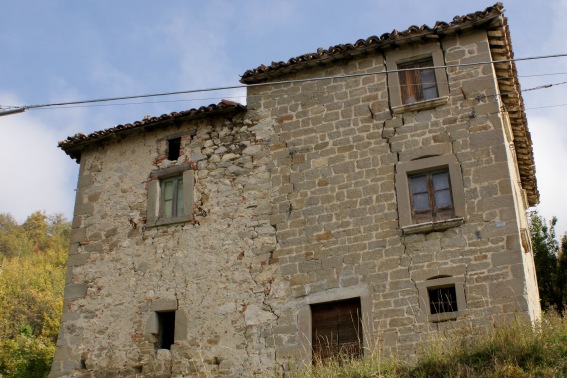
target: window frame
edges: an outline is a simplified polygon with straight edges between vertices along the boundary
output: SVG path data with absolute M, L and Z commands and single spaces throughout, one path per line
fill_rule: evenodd
M 439 92 L 436 79 L 433 58 L 431 56 L 414 60 L 403 63 L 397 63 L 397 70 L 404 70 L 398 72 L 398 77 L 400 84 L 401 100 L 402 104 L 407 105 L 413 104 L 419 102 L 431 100 L 439 97 Z M 431 85 L 424 89 L 425 84 L 424 83 L 425 75 L 430 72 L 433 76 L 433 83 L 426 82 Z M 430 94 L 426 94 L 426 89 L 435 89 L 435 93 L 432 97 Z M 411 86 L 415 86 L 415 89 L 407 88 Z M 415 97 L 410 96 L 410 92 L 414 94 Z
M 428 44 L 414 44 L 386 51 L 386 66 L 388 71 L 388 82 L 391 108 L 394 114 L 431 109 L 448 103 L 449 89 L 447 72 L 443 66 L 445 65 L 443 53 L 441 46 L 437 43 L 430 43 Z M 400 80 L 400 76 L 398 71 L 399 67 L 428 58 L 432 60 L 435 79 L 437 87 L 437 97 L 404 105 Z
M 465 212 L 465 207 L 464 188 L 460 164 L 458 162 L 455 156 L 451 154 L 436 156 L 407 161 L 400 162 L 396 164 L 396 171 L 395 182 L 398 206 L 399 226 L 405 234 L 436 231 L 441 230 L 460 225 L 464 222 Z M 423 172 L 432 172 L 445 169 L 448 170 L 453 204 L 453 211 L 454 217 L 450 219 L 429 222 L 415 223 L 413 216 L 410 183 L 410 176 Z
M 420 316 L 421 319 L 431 322 L 439 322 L 457 319 L 458 317 L 462 317 L 466 312 L 466 299 L 464 291 L 464 277 L 442 276 L 438 276 L 427 280 L 417 283 L 421 311 Z M 448 288 L 450 287 L 454 288 L 456 297 L 455 299 L 457 308 L 456 311 L 449 311 L 434 313 L 431 310 L 431 305 L 430 290 Z
M 178 300 L 175 298 L 164 298 L 162 299 L 157 299 L 152 301 L 149 313 L 145 323 L 144 332 L 144 339 L 152 344 L 157 349 L 167 349 L 162 347 L 163 340 L 161 339 L 163 331 L 163 319 L 160 320 L 160 314 L 167 313 L 173 313 L 174 321 L 173 327 L 170 327 L 168 336 L 170 340 L 172 335 L 174 342 L 170 344 L 170 350 L 175 347 L 176 343 L 182 341 L 187 341 L 189 318 L 185 310 L 178 307 Z M 174 334 L 170 334 L 172 330 Z
M 410 194 L 410 203 L 412 211 L 412 219 L 414 224 L 426 223 L 428 221 L 418 221 L 418 219 L 428 215 L 432 223 L 454 218 L 454 204 L 450 180 L 449 168 L 443 168 L 408 174 L 408 182 Z M 442 190 L 449 190 L 450 203 L 448 206 L 438 207 L 438 202 L 436 198 L 436 193 Z M 427 194 L 428 204 L 429 208 L 422 210 L 416 209 L 415 197 L 420 194 Z M 448 188 L 435 189 L 435 184 L 434 175 L 446 174 L 448 183 Z M 414 179 L 419 177 L 426 177 L 426 191 L 417 193 L 414 192 Z M 447 214 L 447 213 L 451 214 L 448 217 L 442 214 Z
M 147 216 L 146 227 L 151 227 L 172 224 L 188 222 L 193 220 L 194 184 L 194 173 L 189 164 L 184 164 L 158 170 L 151 173 L 148 185 L 148 193 Z M 164 216 L 164 199 L 162 191 L 162 182 L 175 177 L 182 179 L 183 187 L 182 189 L 184 214 L 167 217 Z
M 183 202 L 183 175 L 176 175 L 163 178 L 159 180 L 160 184 L 160 218 L 164 218 L 169 219 L 183 216 L 185 212 L 185 208 Z M 168 183 L 172 183 L 171 195 L 171 199 L 166 198 L 166 192 L 165 188 Z M 170 215 L 168 215 L 166 202 L 168 202 L 171 201 L 171 206 Z M 180 204 L 180 195 L 181 197 L 181 207 Z

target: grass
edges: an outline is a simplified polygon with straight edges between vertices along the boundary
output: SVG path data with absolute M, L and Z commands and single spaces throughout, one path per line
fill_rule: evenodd
M 491 331 L 472 336 L 472 331 L 448 338 L 439 338 L 432 341 L 420 355 L 417 362 L 411 366 L 394 357 L 386 358 L 369 357 L 362 359 L 342 359 L 340 363 L 334 360 L 299 369 L 290 375 L 295 378 L 324 378 L 333 377 L 356 378 L 441 378 L 445 377 L 458 378 L 483 378 L 496 377 L 500 378 L 557 377 L 567 377 L 567 319 L 550 313 L 543 316 L 542 321 L 534 326 L 526 321 L 518 320 L 509 325 L 496 327 Z

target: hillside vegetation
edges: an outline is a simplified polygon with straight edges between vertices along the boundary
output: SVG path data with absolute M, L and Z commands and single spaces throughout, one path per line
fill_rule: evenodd
M 28 217 L 26 221 L 20 225 L 9 214 L 0 214 L 0 377 L 24 377 L 28 378 L 48 376 L 55 349 L 61 316 L 65 278 L 65 268 L 69 241 L 70 225 L 62 216 L 47 216 L 39 211 Z
M 494 328 L 491 332 L 476 334 L 474 329 L 466 330 L 460 335 L 436 339 L 425 349 L 416 364 L 410 366 L 402 361 L 396 360 L 394 356 L 386 357 L 374 354 L 370 357 L 358 360 L 336 361 L 322 363 L 296 371 L 291 376 L 295 378 L 327 378 L 331 377 L 360 378 L 489 378 L 567 377 L 567 320 L 556 313 L 552 312 L 544 315 L 542 322 L 534 327 L 527 321 L 518 320 L 510 325 Z
M 562 317 L 567 298 L 567 237 L 557 240 L 555 233 L 556 218 L 549 222 L 535 213 L 530 215 L 530 229 L 544 316 L 542 322 L 534 327 L 521 319 L 508 326 L 496 327 L 489 333 L 475 334 L 476 330 L 465 330 L 461 336 L 453 335 L 449 338 L 433 340 L 416 363 L 411 366 L 390 356 L 382 356 L 376 353 L 367 359 L 331 361 L 294 371 L 291 376 L 301 378 L 352 377 L 392 378 L 431 377 L 567 377 L 567 319 Z M 10 214 L 0 214 L 0 377 L 47 377 L 55 350 L 62 310 L 65 269 L 71 225 L 60 215 L 48 216 L 41 212 L 35 212 L 19 225 Z

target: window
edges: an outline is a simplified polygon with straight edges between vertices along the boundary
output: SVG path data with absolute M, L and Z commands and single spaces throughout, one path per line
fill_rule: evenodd
M 179 136 L 178 138 L 174 138 L 167 141 L 167 156 L 168 160 L 173 161 L 178 160 L 178 159 L 180 155 L 181 142 L 181 138 Z
M 170 350 L 171 346 L 174 342 L 175 326 L 175 311 L 167 311 L 163 312 L 157 312 L 158 326 L 158 330 L 156 346 L 157 349 L 166 349 Z
M 411 193 L 411 198 L 412 212 L 414 223 L 434 222 L 453 218 L 454 216 L 449 171 L 446 169 L 441 171 L 421 173 L 409 177 L 409 182 Z
M 386 66 L 389 71 L 388 78 L 390 105 L 394 114 L 431 109 L 447 104 L 449 96 L 449 89 L 445 64 L 443 52 L 439 43 L 421 43 L 413 45 L 408 45 L 403 48 L 397 48 L 386 51 Z M 399 69 L 409 71 L 395 72 Z
M 421 319 L 433 322 L 438 322 L 452 320 L 464 315 L 466 307 L 464 288 L 464 277 L 456 277 L 445 275 L 439 275 L 417 283 L 421 311 L 420 315 Z
M 453 285 L 446 287 L 428 288 L 428 293 L 430 309 L 430 314 L 437 314 L 449 312 L 454 312 L 458 311 L 458 307 L 455 287 L 453 283 Z
M 429 58 L 422 59 L 398 65 L 398 69 L 405 70 L 398 73 L 403 104 L 411 104 L 415 102 L 433 99 L 438 97 L 437 83 L 435 76 L 434 68 L 424 69 L 422 68 L 433 67 L 433 60 L 430 56 Z M 419 68 L 416 70 L 410 70 L 414 68 Z
M 312 327 L 312 354 L 313 362 L 319 362 L 330 358 L 359 357 L 363 355 L 363 334 L 361 318 L 361 303 L 360 298 L 311 305 Z
M 172 218 L 182 216 L 184 215 L 183 192 L 183 176 L 176 176 L 160 180 L 160 188 L 162 197 L 161 202 L 161 214 L 163 218 Z
M 190 169 L 189 163 L 175 166 L 152 172 L 148 184 L 148 197 L 147 218 L 146 227 L 185 222 L 189 221 L 193 219 L 193 201 L 194 171 Z
M 465 210 L 464 188 L 460 165 L 453 154 L 440 155 L 399 162 L 396 166 L 396 190 L 398 205 L 399 225 L 404 234 L 437 231 L 460 225 L 464 222 Z

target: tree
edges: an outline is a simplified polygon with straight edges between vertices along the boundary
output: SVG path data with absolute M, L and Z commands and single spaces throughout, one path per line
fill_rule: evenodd
M 567 293 L 566 289 L 567 281 L 567 235 L 563 235 L 561 244 L 559 244 L 556 237 L 555 228 L 558 219 L 554 216 L 548 224 L 547 220 L 535 212 L 531 214 L 529 219 L 531 239 L 533 248 L 537 279 L 542 310 L 554 309 L 560 313 L 564 313 L 567 297 Z
M 61 316 L 65 278 L 65 269 L 70 230 L 70 224 L 60 215 L 48 216 L 41 212 L 34 212 L 21 226 L 8 214 L 0 214 L 0 304 L 0 377 L 45 377 L 49 372 L 54 353 Z

